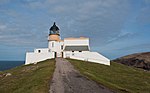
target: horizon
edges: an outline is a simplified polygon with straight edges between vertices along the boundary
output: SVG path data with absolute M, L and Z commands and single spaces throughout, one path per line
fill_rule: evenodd
M 1 11 L 0 20 L 0 61 L 25 61 L 25 54 L 27 51 L 31 51 L 36 48 L 43 48 L 48 46 L 47 37 L 48 37 L 49 29 L 53 24 L 54 21 L 60 29 L 60 34 L 61 38 L 74 37 L 80 37 L 82 36 L 90 38 L 90 45 L 91 50 L 96 51 L 102 54 L 108 58 L 113 59 L 130 54 L 142 52 L 150 52 L 150 11 L 149 13 L 150 7 L 150 0 L 92 0 L 94 1 L 89 0 L 83 1 L 85 0 L 61 0 L 63 1 L 55 0 L 0 0 L 0 13 Z

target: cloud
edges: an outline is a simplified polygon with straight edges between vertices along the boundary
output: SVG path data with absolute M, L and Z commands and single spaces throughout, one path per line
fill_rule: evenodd
M 49 23 L 48 22 L 46 16 L 51 15 L 49 16 L 50 21 L 55 21 L 59 22 L 60 28 L 62 32 L 61 31 L 62 36 L 66 37 L 71 36 L 84 36 L 89 37 L 94 41 L 96 41 L 91 44 L 98 46 L 99 44 L 95 42 L 99 42 L 102 45 L 106 44 L 110 39 L 115 37 L 119 35 L 124 24 L 124 22 L 127 18 L 127 17 L 130 12 L 129 7 L 130 9 L 130 5 L 129 0 L 122 0 L 124 1 L 116 0 L 95 0 L 91 1 L 89 0 L 85 2 L 84 0 L 78 1 L 72 1 L 64 0 L 60 2 L 61 1 L 55 0 L 26 0 L 21 4 L 25 4 L 26 8 L 25 6 L 26 11 L 30 11 L 33 13 L 31 14 L 27 13 L 29 12 L 20 13 L 21 10 L 17 11 L 11 11 L 6 15 L 11 16 L 15 23 L 14 25 L 9 25 L 12 26 L 6 33 L 6 34 L 11 33 L 14 37 L 19 39 L 22 35 L 26 36 L 28 37 L 23 39 L 26 40 L 32 41 L 27 38 L 34 38 L 31 40 L 36 40 L 32 42 L 41 41 L 40 39 L 44 37 L 40 35 L 37 37 L 39 30 L 49 29 L 48 28 L 44 28 L 43 24 Z M 29 29 L 28 34 L 25 30 Z M 41 31 L 43 36 L 44 32 L 45 31 Z M 36 10 L 38 9 L 42 9 L 42 11 Z M 27 10 L 29 9 L 34 9 L 32 10 Z M 36 15 L 33 14 L 36 13 Z M 17 35 L 14 34 L 16 33 Z M 42 41 L 44 40 L 43 38 Z
M 146 4 L 150 4 L 150 0 L 144 0 L 145 5 Z
M 113 38 L 109 39 L 107 43 L 109 44 L 115 42 L 122 41 L 123 39 L 127 39 L 137 35 L 136 33 L 126 32 L 127 31 L 122 31 L 120 32 L 122 33 L 118 34 L 119 35 Z
M 10 2 L 10 0 L 0 0 L 0 5 L 6 4 Z
M 0 18 L 1 22 L 0 23 L 0 43 L 2 44 L 14 46 L 27 47 L 31 46 L 32 47 L 42 47 L 47 46 L 47 42 L 48 30 L 55 20 L 60 29 L 61 36 L 62 38 L 69 37 L 77 37 L 82 36 L 89 37 L 91 46 L 96 47 L 101 47 L 96 49 L 101 49 L 113 51 L 113 48 L 116 47 L 123 48 L 125 44 L 127 44 L 129 39 L 134 43 L 139 39 L 141 35 L 136 34 L 140 32 L 136 29 L 140 29 L 138 27 L 144 27 L 145 24 L 148 25 L 150 21 L 149 14 L 149 0 L 144 0 L 141 4 L 137 0 L 135 4 L 142 5 L 137 8 L 131 3 L 131 0 L 85 0 L 47 0 L 20 0 L 22 1 L 15 0 L 12 2 L 8 2 L 4 4 L 0 10 L 1 13 Z M 130 30 L 126 29 L 125 25 L 129 23 L 130 19 L 134 22 L 129 24 L 131 24 Z M 135 23 L 138 24 L 137 28 L 135 29 L 131 29 Z M 131 16 L 137 17 L 133 20 Z M 5 2 L 2 0 L 0 3 Z M 120 42 L 125 41 L 122 43 Z M 131 38 L 134 37 L 134 39 Z
M 45 8 L 43 9 L 48 8 L 54 4 L 60 1 L 58 0 L 25 0 L 21 1 L 25 4 L 22 5 L 24 6 L 31 9 L 42 9 Z
M 141 26 L 142 25 L 150 24 L 150 14 L 149 9 L 150 11 L 150 6 L 148 7 L 146 7 L 142 8 L 139 14 L 136 19 L 137 20 L 137 24 L 138 22 Z
M 0 31 L 2 31 L 8 27 L 5 25 L 0 25 Z
M 126 47 L 117 49 L 117 50 L 121 50 L 134 51 L 132 50 L 136 51 L 135 50 L 137 51 L 142 50 L 146 50 L 144 49 L 150 50 L 150 44 L 149 43 L 145 43 L 143 44 L 139 44 Z
M 81 6 L 81 10 L 77 10 L 80 12 L 76 15 L 78 16 L 74 18 L 75 20 L 75 24 L 73 24 L 71 28 L 77 29 L 76 30 L 75 35 L 81 35 L 89 37 L 93 40 L 92 41 L 98 42 L 102 44 L 103 46 L 110 38 L 115 37 L 120 34 L 125 21 L 126 20 L 128 15 L 130 12 L 129 8 L 130 4 L 129 3 L 124 1 L 125 2 L 119 2 L 119 0 L 118 1 L 118 3 L 113 3 L 112 1 L 108 0 L 101 2 L 93 2 L 92 0 L 93 3 L 88 2 L 84 4 Z M 100 45 L 98 44 L 93 42 L 94 45 Z M 106 4 L 107 2 L 107 6 Z M 71 30 L 73 29 L 69 29 Z

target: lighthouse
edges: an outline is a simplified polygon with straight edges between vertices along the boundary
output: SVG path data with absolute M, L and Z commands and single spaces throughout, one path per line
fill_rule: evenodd
M 60 41 L 60 35 L 58 25 L 57 27 L 55 21 L 53 25 L 49 30 L 49 34 L 48 41 Z
M 72 37 L 65 38 L 62 40 L 60 36 L 60 28 L 56 25 L 55 21 L 51 27 L 50 26 L 48 37 L 48 47 L 46 48 L 38 48 L 34 49 L 34 52 L 27 52 L 26 55 L 26 59 L 25 64 L 30 64 L 35 63 L 48 59 L 56 58 L 58 57 L 74 59 L 81 60 L 88 62 L 91 62 L 98 63 L 106 65 L 110 65 L 110 60 L 104 56 L 97 52 L 92 52 L 90 49 L 89 38 L 85 37 L 80 37 L 76 38 Z
M 55 22 L 54 22 L 53 26 L 51 26 L 49 30 L 48 43 L 48 47 L 50 52 L 54 52 L 54 56 L 55 58 L 58 57 L 63 57 L 63 40 L 60 39 L 59 27 L 57 26 Z

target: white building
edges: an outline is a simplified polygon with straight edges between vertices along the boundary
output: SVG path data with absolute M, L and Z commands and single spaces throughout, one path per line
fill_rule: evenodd
M 27 52 L 26 55 L 26 59 L 25 64 L 37 63 L 38 62 L 48 59 L 57 58 L 55 57 L 69 58 L 73 59 L 82 60 L 89 62 L 93 62 L 108 65 L 110 65 L 110 60 L 102 55 L 96 52 L 91 52 L 90 49 L 89 42 L 89 38 L 82 37 L 78 38 L 64 38 L 64 40 L 61 40 L 60 38 L 59 29 L 54 22 L 53 26 L 50 28 L 50 32 L 48 38 L 48 48 L 39 48 L 34 50 L 34 52 Z

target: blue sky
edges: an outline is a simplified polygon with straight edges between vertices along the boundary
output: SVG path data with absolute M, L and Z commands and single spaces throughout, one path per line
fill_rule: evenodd
M 111 59 L 112 59 L 129 54 L 140 52 L 145 52 L 150 51 L 150 0 L 0 0 L 0 60 L 25 60 L 25 51 L 31 51 L 35 48 L 42 48 L 47 47 L 47 38 L 50 26 L 55 22 L 59 26 L 61 35 L 62 38 L 67 37 L 75 37 L 84 36 L 90 38 L 90 43 L 92 51 L 97 51 L 102 54 Z

